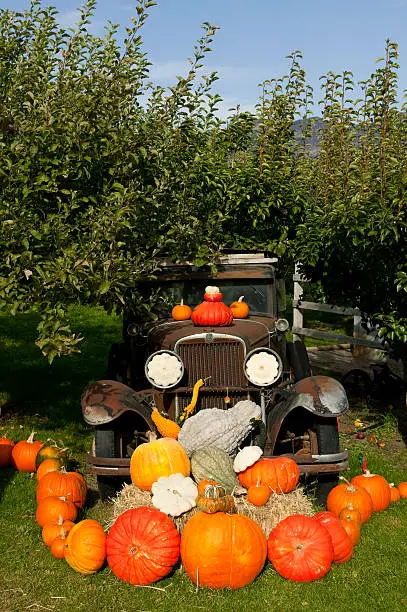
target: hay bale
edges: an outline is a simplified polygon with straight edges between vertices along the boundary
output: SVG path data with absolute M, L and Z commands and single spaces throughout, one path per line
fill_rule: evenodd
M 298 488 L 289 493 L 280 495 L 272 494 L 265 506 L 257 507 L 248 502 L 246 495 L 234 496 L 236 513 L 244 514 L 258 523 L 267 537 L 272 529 L 283 519 L 294 514 L 302 514 L 308 516 L 313 516 L 314 510 L 311 502 L 305 495 L 302 488 Z M 113 500 L 113 511 L 110 526 L 114 523 L 118 516 L 129 509 L 152 505 L 150 492 L 143 491 L 133 485 L 125 484 L 122 489 Z M 192 516 L 198 512 L 198 508 L 194 508 L 178 517 L 172 517 L 177 530 L 181 533 L 186 523 Z

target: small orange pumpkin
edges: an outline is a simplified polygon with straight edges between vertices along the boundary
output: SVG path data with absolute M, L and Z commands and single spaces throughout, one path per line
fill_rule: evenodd
M 56 537 L 66 537 L 69 532 L 75 524 L 72 520 L 64 520 L 61 514 L 57 521 L 51 521 L 44 524 L 42 531 L 42 537 L 43 541 L 46 546 L 50 546 Z
M 183 300 L 182 298 L 180 304 L 174 306 L 172 309 L 171 315 L 174 320 L 180 321 L 187 320 L 191 318 L 192 310 L 189 306 L 184 304 Z
M 44 446 L 43 442 L 33 440 L 36 432 L 33 431 L 30 435 L 27 440 L 23 440 L 14 445 L 12 452 L 12 462 L 18 471 L 35 472 L 36 468 L 35 462 L 38 451 Z
M 397 488 L 398 488 L 400 495 L 400 497 L 404 499 L 407 498 L 407 482 L 406 482 L 402 481 L 404 482 L 400 482 Z
M 44 459 L 40 464 L 38 468 L 37 467 L 36 477 L 38 481 L 46 474 L 57 470 L 61 468 L 62 464 L 60 459 Z
M 36 519 L 38 524 L 43 528 L 46 523 L 59 520 L 60 515 L 65 520 L 75 521 L 77 516 L 78 511 L 75 505 L 69 500 L 63 497 L 49 496 L 40 501 L 38 504 L 36 512 Z
M 361 522 L 355 519 L 355 510 L 351 510 L 345 507 L 339 514 L 339 519 L 350 539 L 354 547 L 357 544 L 360 538 Z
M 76 524 L 69 533 L 66 540 L 65 557 L 68 564 L 77 572 L 85 575 L 94 573 L 100 569 L 105 562 L 106 554 L 106 535 L 102 526 L 98 521 L 90 519 L 85 519 Z
M 373 503 L 369 494 L 365 489 L 345 481 L 344 483 L 341 483 L 334 487 L 329 493 L 327 499 L 327 510 L 331 512 L 338 517 L 342 509 L 347 508 L 351 505 L 360 512 L 361 522 L 364 523 L 371 517 L 373 510 Z
M 247 317 L 249 313 L 249 307 L 247 303 L 243 302 L 244 296 L 240 296 L 238 300 L 233 302 L 230 306 L 230 308 L 233 314 L 234 319 L 240 319 L 247 318 Z
M 10 464 L 12 455 L 12 451 L 14 446 L 14 442 L 3 436 L 0 440 L 0 467 L 6 467 Z
M 398 502 L 400 499 L 400 493 L 398 487 L 393 484 L 395 483 L 389 483 L 390 491 L 390 501 L 391 503 Z
M 50 547 L 51 554 L 57 559 L 64 559 L 65 555 L 66 545 L 66 536 L 62 535 L 57 537 L 56 537 L 51 544 Z
M 271 492 L 270 488 L 265 485 L 257 484 L 249 487 L 247 493 L 247 498 L 250 503 L 256 506 L 261 506 L 265 505 L 270 498 Z

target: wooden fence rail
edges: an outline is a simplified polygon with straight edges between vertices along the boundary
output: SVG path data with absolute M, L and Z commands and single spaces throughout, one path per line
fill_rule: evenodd
M 309 281 L 300 274 L 296 263 L 293 279 L 294 283 L 293 308 L 293 329 L 292 329 L 294 341 L 303 339 L 303 337 L 308 337 L 321 340 L 331 340 L 336 343 L 343 344 L 357 345 L 376 349 L 385 350 L 382 343 L 361 336 L 366 333 L 361 324 L 362 318 L 362 312 L 357 308 L 341 307 L 329 304 L 324 304 L 302 300 L 303 292 L 303 284 Z M 308 310 L 336 314 L 344 316 L 353 316 L 354 322 L 354 327 L 353 336 L 342 335 L 310 328 L 304 327 L 303 314 L 303 310 Z

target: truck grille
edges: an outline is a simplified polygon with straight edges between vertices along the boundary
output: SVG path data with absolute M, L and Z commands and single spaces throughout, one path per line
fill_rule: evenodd
M 185 370 L 185 378 L 182 386 L 191 387 L 201 378 L 209 378 L 204 385 L 209 391 L 211 387 L 222 388 L 226 391 L 227 388 L 244 388 L 248 385 L 243 372 L 243 364 L 245 356 L 245 346 L 240 340 L 217 338 L 209 342 L 204 339 L 198 339 L 183 341 L 178 344 L 177 351 L 184 364 Z

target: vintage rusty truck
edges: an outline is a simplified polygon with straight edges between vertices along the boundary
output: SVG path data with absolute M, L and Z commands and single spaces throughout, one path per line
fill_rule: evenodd
M 241 399 L 251 399 L 261 407 L 262 420 L 266 429 L 264 456 L 288 455 L 296 461 L 307 487 L 313 489 L 321 503 L 337 480 L 339 472 L 348 468 L 348 451 L 339 449 L 338 418 L 349 409 L 346 394 L 339 381 L 327 376 L 312 376 L 304 343 L 287 340 L 290 325 L 284 317 L 285 304 L 284 283 L 278 276 L 277 259 L 267 253 L 226 252 L 210 267 L 196 267 L 188 263 L 174 264 L 164 262 L 156 280 L 139 283 L 133 290 L 146 297 L 158 288 L 167 299 L 155 320 L 127 313 L 123 321 L 123 343 L 111 347 L 106 379 L 89 384 L 81 397 L 84 421 L 94 427 L 94 448 L 88 459 L 88 469 L 96 475 L 101 496 L 105 498 L 113 495 L 129 475 L 130 456 L 136 446 L 147 440 L 146 431 L 155 429 L 151 414 L 153 405 L 175 421 L 190 401 L 195 383 L 201 378 L 206 381 L 200 390 L 196 410 L 215 407 L 227 409 Z M 179 321 L 172 319 L 169 304 L 176 304 L 181 300 L 193 307 L 201 302 L 207 284 L 219 286 L 225 303 L 229 304 L 243 294 L 250 309 L 248 318 L 234 319 L 229 326 L 196 326 L 191 319 Z M 145 365 L 164 353 L 176 356 L 180 363 L 180 376 L 170 382 L 151 377 Z M 270 375 L 259 380 L 252 372 L 253 357 L 260 354 L 265 364 L 270 364 Z M 255 431 L 248 442 L 254 443 L 259 432 Z

